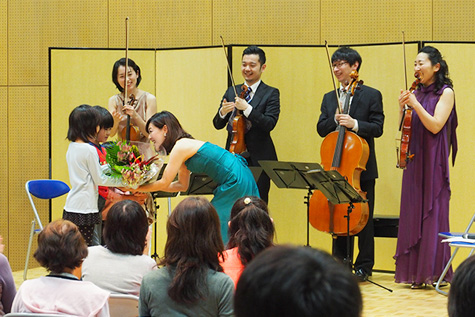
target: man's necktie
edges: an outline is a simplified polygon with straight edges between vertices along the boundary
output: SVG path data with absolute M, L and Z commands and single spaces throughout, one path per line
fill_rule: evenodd
M 242 85 L 241 87 L 242 91 L 245 91 L 243 98 L 244 99 L 245 99 L 247 103 L 249 103 L 251 99 L 251 95 L 250 94 L 252 90 L 251 88 L 246 86 L 247 85 Z M 232 133 L 233 121 L 236 115 L 237 111 L 237 109 L 234 109 L 232 113 L 228 122 L 227 127 L 228 132 Z M 248 120 L 246 120 L 246 132 L 250 129 L 251 125 L 251 122 Z
M 248 104 L 251 99 L 251 95 L 250 94 L 252 90 L 251 88 L 246 86 L 247 85 L 244 85 L 241 87 L 243 91 L 245 90 L 244 98 Z

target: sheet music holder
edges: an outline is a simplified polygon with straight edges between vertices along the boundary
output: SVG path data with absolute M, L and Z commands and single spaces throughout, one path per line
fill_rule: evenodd
M 310 170 L 305 173 L 314 183 L 317 189 L 321 191 L 330 202 L 334 204 L 357 203 L 365 202 L 366 201 L 348 182 L 338 171 L 335 170 L 325 171 L 321 166 L 317 169 Z
M 178 194 L 178 192 L 170 192 L 159 191 L 155 192 L 151 192 L 153 198 L 172 197 L 176 197 Z M 167 163 L 164 163 L 160 171 L 157 179 L 161 179 L 163 175 L 165 169 L 167 165 Z M 156 205 L 157 207 L 158 210 L 158 205 Z
M 160 209 L 159 208 L 159 203 L 155 200 L 158 198 L 167 198 L 168 202 L 168 215 L 172 214 L 171 213 L 171 197 L 175 197 L 180 193 L 176 192 L 171 192 L 158 191 L 154 192 L 151 192 L 151 193 L 156 210 Z M 152 255 L 151 253 L 151 258 L 158 259 L 159 257 L 157 251 L 157 212 L 155 212 L 154 215 L 154 224 L 153 237 L 154 241 L 153 245 L 154 247 L 154 251 Z M 164 163 L 159 173 L 159 175 L 157 179 L 161 179 L 162 177 L 167 164 L 165 163 Z
M 218 185 L 211 177 L 204 173 L 191 173 L 190 178 L 190 182 L 189 186 L 187 190 L 180 193 L 183 195 L 208 195 L 212 194 Z M 255 180 L 259 178 L 262 172 L 262 167 L 257 167 L 251 166 L 253 167 L 249 167 L 252 173 Z
M 307 206 L 307 246 L 309 246 L 309 202 L 313 190 L 320 190 L 330 202 L 334 204 L 353 203 L 365 201 L 346 180 L 338 171 L 325 171 L 320 164 L 316 163 L 288 162 L 270 161 L 258 161 L 266 173 L 279 188 L 308 189 L 305 203 Z

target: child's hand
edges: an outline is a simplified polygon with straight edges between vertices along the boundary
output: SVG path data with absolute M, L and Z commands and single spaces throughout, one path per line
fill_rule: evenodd
M 5 246 L 3 243 L 3 238 L 0 234 L 0 253 L 2 253 L 3 255 Z

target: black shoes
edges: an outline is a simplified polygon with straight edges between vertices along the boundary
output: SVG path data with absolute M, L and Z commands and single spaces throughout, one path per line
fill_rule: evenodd
M 354 274 L 358 280 L 359 282 L 363 282 L 368 280 L 368 276 L 369 276 L 364 270 L 360 268 L 361 269 L 356 269 Z

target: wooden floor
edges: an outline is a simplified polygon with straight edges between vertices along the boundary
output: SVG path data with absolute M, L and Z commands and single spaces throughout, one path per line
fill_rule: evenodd
M 394 283 L 393 274 L 375 272 L 371 278 L 375 282 L 394 291 L 390 292 L 369 282 L 360 283 L 360 287 L 363 295 L 364 308 L 363 309 L 363 317 L 381 317 L 404 316 L 418 317 L 421 316 L 433 316 L 444 317 L 448 316 L 447 309 L 447 297 L 436 292 L 432 286 L 428 286 L 424 289 L 416 290 L 412 290 L 409 285 Z M 28 279 L 30 279 L 45 275 L 46 271 L 42 268 L 33 268 L 28 271 Z M 19 271 L 13 274 L 18 289 L 23 280 L 23 271 Z M 442 290 L 448 291 L 449 285 Z

